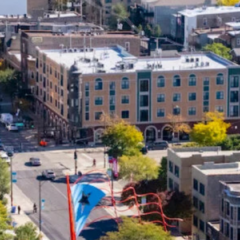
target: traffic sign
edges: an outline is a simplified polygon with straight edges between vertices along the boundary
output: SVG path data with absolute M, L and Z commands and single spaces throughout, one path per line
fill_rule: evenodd
M 45 199 L 41 199 L 41 208 L 43 211 L 45 203 Z
M 12 172 L 12 183 L 16 183 L 17 181 L 17 172 Z
M 112 169 L 110 167 L 107 171 L 107 174 L 111 179 L 112 175 Z

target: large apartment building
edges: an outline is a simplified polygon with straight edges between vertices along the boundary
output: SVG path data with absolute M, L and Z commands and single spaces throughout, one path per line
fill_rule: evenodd
M 54 50 L 46 50 L 38 49 L 36 57 L 36 98 L 38 99 L 39 109 L 46 108 L 69 126 L 69 119 L 78 119 L 78 123 L 81 128 L 88 128 L 94 142 L 100 141 L 99 137 L 103 131 L 103 125 L 99 120 L 101 113 L 115 114 L 135 125 L 143 132 L 146 141 L 161 139 L 171 140 L 173 132 L 169 128 L 168 114 L 181 115 L 183 119 L 191 124 L 201 120 L 205 112 L 217 110 L 225 113 L 226 120 L 233 121 L 239 117 L 239 100 L 238 102 L 240 67 L 211 53 L 179 55 L 173 58 L 141 58 L 134 56 L 123 48 L 119 46 L 114 47 L 94 48 L 66 48 Z M 69 109 L 73 104 L 73 100 L 78 106 L 78 110 L 71 115 Z M 76 91 L 74 100 L 70 95 Z M 74 84 L 75 90 L 70 88 L 70 84 Z M 71 83 L 73 77 L 75 82 Z

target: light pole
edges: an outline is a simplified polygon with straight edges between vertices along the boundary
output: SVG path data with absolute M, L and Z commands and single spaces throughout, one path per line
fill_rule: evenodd
M 39 230 L 41 234 L 42 228 L 42 206 L 43 200 L 41 195 L 42 186 L 45 182 L 42 183 L 40 179 L 39 182 Z
M 10 168 L 11 182 L 11 208 L 13 205 L 13 185 L 12 170 L 12 156 L 10 156 Z
M 77 167 L 77 162 L 78 156 L 77 155 L 77 151 L 75 148 L 74 155 L 75 169 L 75 175 L 77 175 L 78 165 Z

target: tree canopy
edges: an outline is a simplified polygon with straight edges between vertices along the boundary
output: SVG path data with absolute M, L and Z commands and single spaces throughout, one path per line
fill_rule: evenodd
M 103 120 L 107 126 L 103 134 L 102 139 L 103 144 L 110 148 L 109 149 L 108 153 L 109 155 L 117 158 L 123 155 L 135 155 L 140 153 L 140 150 L 142 146 L 140 143 L 143 141 L 143 136 L 141 132 L 134 126 L 131 125 L 123 120 L 118 118 L 119 117 L 114 117 L 112 118 L 104 114 L 102 122 Z
M 127 179 L 131 179 L 131 177 L 133 181 L 156 179 L 158 175 L 158 166 L 156 162 L 152 159 L 146 156 L 140 155 L 138 156 L 123 156 L 119 159 L 120 171 L 120 176 Z
M 160 25 L 155 25 L 153 29 L 153 36 L 156 37 L 160 37 L 161 35 L 161 30 Z
M 133 218 L 122 217 L 122 223 L 119 224 L 119 230 L 115 232 L 108 232 L 103 238 L 102 236 L 100 240 L 171 240 L 172 238 L 169 233 L 164 231 L 161 226 L 158 226 L 154 224 L 150 223 L 144 223 L 140 224 L 138 220 Z
M 39 234 L 37 232 L 37 228 L 33 223 L 29 222 L 24 225 L 20 226 L 15 229 L 16 237 L 15 236 L 14 240 L 40 240 L 41 238 Z
M 219 0 L 217 1 L 218 5 L 227 6 L 233 6 L 238 3 L 239 3 L 239 0 Z
M 167 118 L 169 122 L 169 124 L 171 128 L 174 133 L 183 133 L 183 132 L 188 134 L 189 133 L 191 132 L 191 128 L 190 127 L 186 122 L 186 121 L 181 115 L 169 114 L 167 117 Z
M 4 196 L 4 195 L 8 193 L 10 189 L 10 175 L 8 167 L 8 165 L 4 160 L 0 159 L 0 200 L 3 200 Z
M 205 117 L 203 121 L 203 122 L 195 124 L 192 130 L 191 135 L 191 139 L 196 142 L 200 145 L 205 146 L 213 146 L 217 145 L 221 143 L 226 139 L 227 135 L 227 130 L 230 126 L 230 124 L 223 121 L 224 117 L 223 113 L 215 112 L 208 112 Z
M 225 46 L 221 43 L 214 43 L 212 44 L 207 44 L 204 48 L 205 51 L 210 51 L 220 56 L 229 60 L 231 60 L 231 55 L 230 53 L 231 49 Z

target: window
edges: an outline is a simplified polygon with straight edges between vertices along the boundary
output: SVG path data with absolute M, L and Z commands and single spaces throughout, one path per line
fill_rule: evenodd
M 230 231 L 230 240 L 233 240 L 233 228 L 231 226 Z
M 198 197 L 197 199 L 194 195 L 193 198 L 193 205 L 197 210 L 198 208 Z
M 157 102 L 165 102 L 165 94 L 158 94 L 157 98 Z
M 204 86 L 209 86 L 209 78 L 207 77 L 205 77 L 203 83 Z
M 58 103 L 57 105 L 57 100 L 55 100 L 55 107 L 57 107 Z
M 100 120 L 102 113 L 103 112 L 95 112 L 95 120 Z
M 204 202 L 200 201 L 199 202 L 199 211 L 203 213 L 205 213 L 205 207 Z
M 194 190 L 198 191 L 198 181 L 195 179 L 193 179 L 193 186 Z
M 174 87 L 178 87 L 181 86 L 181 80 L 179 75 L 175 75 L 173 79 L 173 85 Z
M 95 105 L 102 105 L 103 103 L 103 98 L 101 97 L 95 97 Z
M 86 82 L 85 85 L 85 91 L 89 91 L 89 82 Z
M 123 119 L 129 118 L 129 111 L 124 110 L 126 111 L 122 111 L 121 115 Z
M 230 94 L 230 102 L 238 102 L 239 100 L 239 91 L 231 91 Z
M 237 218 L 239 222 L 240 220 L 240 207 L 238 207 L 238 217 Z
M 195 101 L 196 99 L 196 93 L 192 92 L 194 93 L 189 93 L 188 97 L 189 101 Z
M 216 111 L 220 112 L 224 112 L 223 106 L 216 106 L 215 110 L 216 108 Z
M 125 48 L 128 53 L 130 50 L 130 42 L 125 42 Z
M 173 187 L 173 181 L 170 177 L 168 180 L 169 185 L 169 189 L 171 189 L 172 191 Z
M 220 232 L 223 233 L 224 225 L 223 219 L 222 221 L 221 219 L 220 226 Z
M 149 96 L 147 95 L 140 95 L 140 107 L 147 107 L 149 104 L 149 99 L 148 101 Z
M 174 175 L 177 177 L 179 177 L 179 167 L 175 165 L 174 171 Z
M 158 109 L 157 112 L 157 117 L 164 117 L 165 115 L 165 109 Z
M 233 218 L 233 206 L 231 206 L 230 209 L 230 216 L 232 220 Z
M 149 90 L 149 81 L 147 80 L 141 80 L 140 83 L 140 92 L 148 92 Z
M 194 107 L 190 107 L 188 110 L 188 114 L 189 116 L 193 116 L 196 115 L 196 108 Z
M 180 107 L 177 106 L 173 108 L 173 115 L 180 115 L 181 111 Z
M 157 80 L 157 87 L 159 87 L 160 88 L 165 87 L 165 78 L 163 76 L 159 76 Z
M 57 94 L 57 85 L 55 85 L 55 91 Z
M 237 231 L 237 240 L 240 240 L 240 228 L 238 228 Z
M 204 232 L 205 227 L 204 229 L 204 223 L 201 219 L 199 222 L 199 227 L 202 232 Z
M 216 78 L 216 84 L 219 85 L 223 85 L 224 83 L 224 78 L 223 74 L 218 74 Z
M 207 26 L 207 18 L 203 18 L 203 26 Z
M 230 213 L 230 206 L 229 202 L 226 202 L 226 213 L 229 217 Z
M 203 112 L 209 112 L 209 107 L 208 106 L 204 106 L 203 108 Z
M 61 95 L 63 98 L 64 94 L 64 93 L 62 89 L 61 90 Z
M 230 81 L 230 87 L 233 88 L 238 88 L 239 86 L 239 76 L 231 76 Z
M 102 90 L 103 88 L 103 86 L 102 79 L 99 78 L 95 80 L 95 90 Z
M 121 83 L 122 89 L 129 89 L 129 79 L 125 77 L 123 79 L 122 77 L 122 82 Z
M 220 100 L 218 99 L 224 99 L 224 92 L 222 91 L 217 91 L 216 94 L 216 99 Z
M 189 86 L 196 86 L 196 76 L 193 74 L 192 73 L 189 77 Z
M 140 121 L 143 122 L 148 121 L 148 110 L 141 110 L 140 113 Z
M 169 164 L 169 171 L 173 173 L 173 164 L 170 160 L 168 166 Z
M 209 92 L 204 92 L 203 95 L 203 99 L 204 101 L 209 100 Z
M 177 102 L 180 101 L 181 97 L 180 93 L 174 93 L 173 96 L 173 102 Z
M 236 106 L 230 106 L 230 117 L 237 117 L 239 114 L 239 109 L 238 105 L 234 105 Z
M 240 43 L 240 38 L 237 38 L 237 44 L 239 47 Z
M 39 75 L 37 71 L 36 73 L 36 82 L 40 81 L 39 80 Z
M 111 105 L 115 105 L 115 96 L 110 96 L 109 101 L 110 106 Z
M 88 121 L 89 119 L 89 112 L 86 112 L 85 115 L 85 120 Z M 95 116 L 96 116 L 96 115 L 95 114 Z
M 198 217 L 194 215 L 193 216 L 193 225 L 198 228 Z
M 129 96 L 122 96 L 122 102 L 121 100 L 122 104 L 129 104 Z
M 50 96 L 50 103 L 52 103 L 52 96 Z
M 205 187 L 201 182 L 200 185 L 200 195 L 201 193 L 204 197 L 205 193 Z
M 111 82 L 109 86 L 110 90 L 110 96 L 116 95 L 115 94 L 115 82 Z
M 229 237 L 229 223 L 226 223 L 225 229 L 225 233 L 226 237 Z

